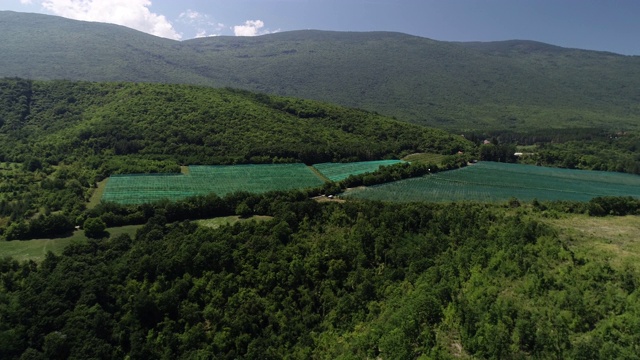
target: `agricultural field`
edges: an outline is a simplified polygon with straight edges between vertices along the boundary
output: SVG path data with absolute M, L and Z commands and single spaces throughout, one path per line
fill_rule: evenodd
M 416 153 L 405 156 L 402 160 L 416 164 L 431 164 L 440 165 L 444 159 L 451 155 L 445 155 L 433 153 Z
M 437 202 L 462 201 L 499 202 L 514 197 L 524 201 L 537 200 L 562 200 L 587 201 L 596 196 L 627 196 L 640 197 L 640 176 L 618 173 L 551 168 L 528 165 L 481 162 L 480 163 L 455 170 L 428 175 L 420 178 L 415 178 L 364 188 L 353 189 L 340 196 L 347 198 L 357 198 L 374 200 L 404 202 L 419 201 L 433 201 Z
M 357 175 L 370 172 L 373 172 L 377 170 L 382 166 L 386 166 L 404 162 L 400 160 L 381 160 L 377 161 L 369 161 L 345 163 L 322 163 L 313 165 L 313 167 L 330 180 L 335 182 L 343 180 L 352 175 Z
M 293 164 L 233 165 L 223 166 L 189 166 L 188 174 L 115 175 L 109 178 L 101 201 L 114 202 L 124 204 L 135 204 L 152 202 L 165 199 L 172 200 L 178 200 L 193 196 L 214 193 L 221 196 L 238 191 L 245 191 L 257 193 L 279 190 L 301 189 L 319 186 L 325 182 L 303 163 Z

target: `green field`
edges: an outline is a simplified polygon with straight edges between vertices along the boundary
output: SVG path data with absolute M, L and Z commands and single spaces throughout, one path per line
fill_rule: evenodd
M 42 261 L 49 250 L 59 256 L 69 244 L 76 242 L 86 242 L 87 240 L 83 230 L 77 230 L 70 236 L 65 238 L 49 239 L 44 239 L 5 241 L 0 241 L 0 257 L 11 257 L 20 261 L 24 261 L 33 260 L 37 262 Z M 127 226 L 107 228 L 106 230 L 112 238 L 121 234 L 128 234 L 133 237 L 135 233 L 142 225 L 130 225 Z
M 260 164 L 216 166 L 190 166 L 180 174 L 147 174 L 115 175 L 110 177 L 106 184 L 101 200 L 125 204 L 136 204 L 152 202 L 166 199 L 174 201 L 193 196 L 214 193 L 221 196 L 237 191 L 246 191 L 254 193 L 259 193 L 277 190 L 286 190 L 310 188 L 322 185 L 326 179 L 333 181 L 339 181 L 345 179 L 350 175 L 355 175 L 376 171 L 382 166 L 392 165 L 402 162 L 401 160 L 381 160 L 375 161 L 344 163 L 325 163 L 314 165 L 312 169 L 301 163 L 293 164 Z
M 317 176 L 305 164 L 292 164 L 239 165 L 219 166 L 189 166 L 189 174 L 117 175 L 110 177 L 101 200 L 125 204 L 134 204 L 151 202 L 164 199 L 173 200 L 183 199 L 192 196 L 214 193 L 221 196 L 238 191 L 244 191 L 259 193 L 276 190 L 285 190 L 309 188 L 322 185 L 324 181 Z
M 378 161 L 369 161 L 345 163 L 322 163 L 313 165 L 313 167 L 319 171 L 324 176 L 332 181 L 340 181 L 345 179 L 351 175 L 357 175 L 370 172 L 373 172 L 377 170 L 382 166 L 386 166 L 396 164 L 402 162 L 401 160 L 380 160 Z
M 431 164 L 440 165 L 444 159 L 451 155 L 445 155 L 433 153 L 416 153 L 405 156 L 402 160 L 416 164 L 426 164 L 424 165 Z
M 370 187 L 354 189 L 343 194 L 342 197 L 387 201 L 407 202 L 416 201 L 431 201 L 440 202 L 468 200 L 472 201 L 491 202 L 503 201 L 513 197 L 527 201 L 534 199 L 543 200 L 564 200 L 587 201 L 596 196 L 627 196 L 640 197 L 640 176 L 619 173 L 548 168 L 528 165 L 482 162 L 465 168 Z

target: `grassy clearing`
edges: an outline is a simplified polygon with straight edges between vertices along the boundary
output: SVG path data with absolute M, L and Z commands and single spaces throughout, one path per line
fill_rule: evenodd
M 405 161 L 417 164 L 431 164 L 440 165 L 444 159 L 448 156 L 446 155 L 431 153 L 414 153 L 416 154 L 411 154 L 403 158 L 402 160 Z
M 79 236 L 73 235 L 72 237 L 51 240 L 39 239 L 41 240 L 10 241 L 0 242 L 0 253 L 2 257 L 12 257 L 17 260 L 22 261 L 33 260 L 37 262 L 43 260 L 47 252 L 51 251 L 55 254 L 61 254 L 65 247 L 74 242 L 83 240 L 78 240 Z
M 90 199 L 88 204 L 87 205 L 87 209 L 91 209 L 97 206 L 100 202 L 103 196 L 107 183 L 109 179 L 107 178 L 97 183 L 97 187 L 93 192 Z
M 423 201 L 445 202 L 452 201 L 467 201 L 498 202 L 505 201 L 513 197 L 526 201 L 535 200 L 556 200 L 587 201 L 596 196 L 627 196 L 640 197 L 640 176 L 619 173 L 549 168 L 527 165 L 482 162 L 472 166 L 438 173 L 419 178 L 414 178 L 350 191 L 340 196 L 375 200 L 400 202 Z
M 575 252 L 588 258 L 595 258 L 607 260 L 615 269 L 621 269 L 627 266 L 635 267 L 636 271 L 640 271 L 640 216 L 609 217 L 590 217 L 586 215 L 573 215 L 565 218 L 549 220 L 547 221 L 561 231 L 560 235 L 566 239 Z
M 0 257 L 12 257 L 20 261 L 25 261 L 32 260 L 38 262 L 43 260 L 47 252 L 50 251 L 57 255 L 61 254 L 64 249 L 70 244 L 76 242 L 86 242 L 87 239 L 82 230 L 77 230 L 70 236 L 65 238 L 49 239 L 39 239 L 20 241 L 4 241 L 0 242 Z M 112 238 L 121 234 L 128 234 L 132 236 L 142 225 L 129 225 L 131 226 L 115 227 L 106 229 Z
M 522 152 L 534 152 L 538 149 L 538 145 L 517 145 L 516 148 L 517 151 Z
M 270 216 L 263 216 L 257 215 L 247 218 L 240 218 L 240 216 L 216 217 L 218 218 L 205 219 L 194 221 L 199 225 L 212 228 L 218 228 L 222 226 L 228 225 L 232 225 L 239 222 L 254 221 L 266 221 L 274 218 Z

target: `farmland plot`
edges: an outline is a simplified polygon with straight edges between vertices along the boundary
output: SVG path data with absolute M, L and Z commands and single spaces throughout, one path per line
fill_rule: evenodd
M 189 166 L 189 175 L 179 174 L 121 175 L 112 176 L 107 183 L 102 200 L 124 204 L 135 204 L 152 202 L 164 199 L 173 200 L 183 199 L 192 196 L 214 193 L 221 196 L 237 191 L 244 191 L 259 193 L 276 190 L 285 190 L 309 188 L 322 185 L 323 181 L 319 178 L 304 164 L 270 164 L 266 165 L 195 166 Z
M 346 163 L 322 163 L 313 165 L 313 167 L 331 181 L 340 181 L 345 179 L 351 175 L 357 175 L 370 172 L 374 172 L 382 166 L 386 166 L 404 162 L 400 160 L 381 160 L 379 161 L 370 161 Z
M 465 200 L 487 202 L 503 201 L 513 197 L 527 201 L 534 199 L 543 200 L 564 200 L 587 201 L 596 196 L 627 196 L 640 197 L 640 176 L 617 173 L 550 168 L 527 165 L 482 162 L 464 168 L 366 188 L 351 190 L 341 196 L 374 200 L 403 202 L 418 201 L 431 201 L 440 202 Z

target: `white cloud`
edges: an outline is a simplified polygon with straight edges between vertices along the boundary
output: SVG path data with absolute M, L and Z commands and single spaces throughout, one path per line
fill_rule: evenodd
M 195 37 L 197 38 L 201 37 L 216 36 L 220 35 L 221 31 L 225 28 L 225 24 L 214 22 L 209 15 L 189 9 L 180 14 L 177 21 L 191 28 L 196 33 Z
M 261 30 L 264 26 L 264 22 L 260 20 L 247 20 L 243 25 L 239 25 L 233 26 L 233 31 L 236 36 L 254 36 L 266 34 L 270 32 L 265 30 Z
M 179 16 L 179 18 L 185 18 L 193 20 L 199 19 L 207 16 L 205 15 L 203 15 L 196 11 L 194 11 L 190 9 L 189 9 L 184 12 L 182 12 Z
M 20 0 L 20 3 L 24 5 L 27 5 L 32 4 L 32 0 Z
M 213 37 L 220 36 L 219 34 L 209 34 L 205 31 L 203 30 L 196 33 L 195 38 Z
M 154 35 L 167 38 L 179 40 L 182 36 L 176 32 L 172 25 L 164 16 L 151 12 L 149 8 L 152 4 L 151 0 L 40 0 L 42 6 L 53 14 L 68 18 L 79 20 L 112 23 L 125 26 Z M 23 3 L 30 0 L 21 0 Z

